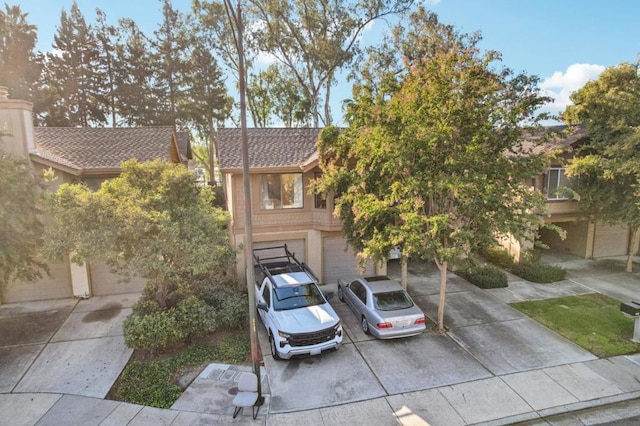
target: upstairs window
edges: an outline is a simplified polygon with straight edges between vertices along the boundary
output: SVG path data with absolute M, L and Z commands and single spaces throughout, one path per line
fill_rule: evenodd
M 278 209 L 303 208 L 303 184 L 302 173 L 290 173 L 288 174 L 265 174 L 261 175 L 261 209 Z
M 565 168 L 550 168 L 548 174 L 546 193 L 548 200 L 567 200 L 568 198 L 565 189 L 569 185 L 569 180 L 565 174 Z

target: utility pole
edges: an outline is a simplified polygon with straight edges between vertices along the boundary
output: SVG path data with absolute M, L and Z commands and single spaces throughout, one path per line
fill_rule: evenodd
M 237 8 L 235 13 L 231 4 L 231 0 L 224 0 L 226 12 L 230 22 L 239 58 L 239 81 L 242 149 L 245 217 L 245 235 L 244 254 L 245 260 L 249 310 L 250 334 L 252 365 L 258 381 L 258 400 L 257 405 L 261 405 L 264 401 L 261 390 L 260 355 L 256 321 L 255 284 L 255 272 L 253 266 L 253 235 L 249 164 L 246 106 L 246 76 L 244 60 L 243 39 L 243 26 L 240 0 L 238 0 Z

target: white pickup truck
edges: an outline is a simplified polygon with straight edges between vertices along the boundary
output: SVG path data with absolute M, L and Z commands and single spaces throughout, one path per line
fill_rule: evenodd
M 316 355 L 326 351 L 339 349 L 343 338 L 343 330 L 338 316 L 318 287 L 318 280 L 311 270 L 303 263 L 299 262 L 284 244 L 283 246 L 254 249 L 254 265 L 256 276 L 256 302 L 259 315 L 268 333 L 272 357 L 276 360 L 289 359 L 295 355 Z M 283 249 L 283 255 L 261 257 L 257 255 L 263 250 L 273 251 Z

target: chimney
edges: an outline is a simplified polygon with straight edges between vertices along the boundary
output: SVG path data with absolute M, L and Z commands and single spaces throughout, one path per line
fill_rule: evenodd
M 35 146 L 32 115 L 32 103 L 22 100 L 15 100 L 9 99 L 7 87 L 0 86 L 0 132 L 3 134 L 0 137 L 0 152 L 10 155 L 22 157 L 28 159 L 30 152 L 35 150 Z

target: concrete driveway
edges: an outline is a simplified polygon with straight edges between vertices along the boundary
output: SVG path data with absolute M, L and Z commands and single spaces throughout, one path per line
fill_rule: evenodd
M 480 290 L 453 274 L 448 276 L 445 324 L 450 328 L 444 335 L 430 331 L 408 339 L 380 341 L 364 335 L 354 314 L 335 297 L 330 301 L 342 319 L 346 334 L 341 350 L 320 356 L 275 362 L 270 355 L 264 326 L 258 324 L 264 360 L 262 383 L 266 400 L 257 421 L 244 412 L 234 424 L 305 425 L 349 424 L 358 425 L 411 424 L 460 425 L 487 422 L 508 423 L 640 397 L 640 354 L 599 359 L 511 308 L 506 303 L 599 291 L 626 300 L 640 290 L 640 275 L 622 273 L 618 267 L 568 256 L 557 256 L 551 260 L 569 269 L 566 282 L 538 286 L 510 275 L 508 289 Z M 233 394 L 239 373 L 252 367 L 211 364 L 189 386 L 170 411 L 103 400 L 132 353 L 123 345 L 122 322 L 139 296 L 134 294 L 78 300 L 50 301 L 0 306 L 0 412 L 29 424 L 58 424 L 68 418 L 67 424 L 226 424 L 231 420 Z M 436 316 L 440 273 L 432 266 L 412 264 L 409 270 L 409 292 L 433 322 Z M 398 277 L 400 271 L 391 267 L 388 274 Z M 325 292 L 336 292 L 330 285 Z
M 263 325 L 259 324 L 260 338 L 271 392 L 270 413 L 277 414 L 392 396 L 399 396 L 410 392 L 431 390 L 435 388 L 573 363 L 595 360 L 595 356 L 518 312 L 493 294 L 477 288 L 454 274 L 449 274 L 447 281 L 445 324 L 450 328 L 446 334 L 435 333 L 429 326 L 427 332 L 411 338 L 382 341 L 363 334 L 355 314 L 335 297 L 330 301 L 342 320 L 346 333 L 343 345 L 339 351 L 321 356 L 283 361 L 274 361 L 270 354 Z M 439 294 L 439 273 L 437 269 L 422 265 L 414 265 L 409 269 L 408 284 L 410 294 L 432 322 L 437 318 L 437 306 Z M 512 389 L 500 389 L 506 399 L 515 398 Z M 388 275 L 399 277 L 399 270 L 392 266 Z M 592 291 L 579 287 L 579 293 Z M 336 288 L 328 287 L 324 291 L 333 292 Z
M 58 393 L 99 398 L 104 398 L 131 356 L 132 350 L 125 347 L 122 329 L 122 324 L 140 294 L 95 297 L 87 300 L 68 299 L 5 305 L 0 305 L 0 393 Z

